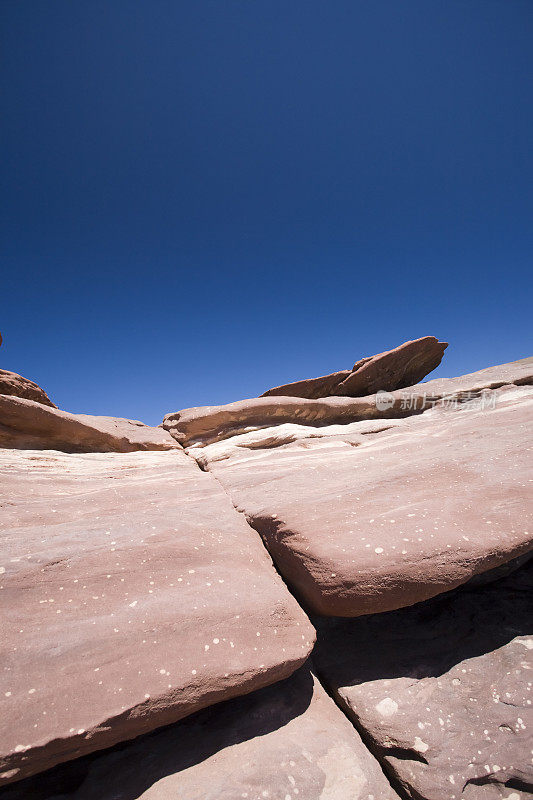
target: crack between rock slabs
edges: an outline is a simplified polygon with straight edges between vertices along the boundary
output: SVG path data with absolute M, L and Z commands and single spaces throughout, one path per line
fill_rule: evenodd
M 412 786 L 408 791 L 398 777 L 391 766 L 382 755 L 381 747 L 377 746 L 372 737 L 356 718 L 347 705 L 330 686 L 311 655 L 310 659 L 313 672 L 326 692 L 336 705 L 340 711 L 348 720 L 359 735 L 364 745 L 376 761 L 392 789 L 401 800 L 427 800 L 424 796 L 419 794 Z M 420 761 L 427 764 L 426 760 L 421 756 L 413 755 L 411 751 L 406 751 L 401 748 L 390 748 L 387 753 L 398 758 Z
M 215 474 L 206 466 L 202 465 L 184 449 L 185 454 L 195 463 L 199 470 L 212 476 L 229 500 L 232 506 L 237 513 L 243 516 L 248 526 L 254 534 L 258 537 L 272 564 L 275 571 L 291 595 L 295 600 L 303 611 L 311 621 L 311 612 L 310 610 L 283 576 L 276 562 L 265 543 L 264 539 L 260 532 L 255 526 L 252 521 L 245 512 L 236 506 L 230 493 L 224 486 Z
M 308 662 L 321 685 L 343 715 L 347 718 L 361 738 L 363 744 L 376 761 L 391 788 L 401 800 L 426 800 L 420 795 L 407 792 L 388 763 L 381 758 L 369 735 L 347 712 L 333 691 L 331 691 L 327 683 L 322 677 L 313 660 L 311 652 Z M 276 572 L 298 604 L 309 618 L 310 613 L 306 606 L 296 594 L 281 573 L 267 547 L 262 536 L 244 512 L 237 508 L 230 494 L 213 472 L 206 466 L 201 464 L 184 449 L 185 454 L 194 462 L 200 471 L 210 474 L 228 498 L 236 512 L 243 515 L 247 524 L 260 540 L 270 559 Z M 399 753 L 395 754 L 400 757 Z

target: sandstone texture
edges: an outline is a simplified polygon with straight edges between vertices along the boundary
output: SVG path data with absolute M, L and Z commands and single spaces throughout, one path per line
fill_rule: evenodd
M 364 358 L 355 363 L 352 370 L 347 370 L 316 378 L 296 382 L 273 388 L 265 392 L 262 396 L 291 396 L 314 399 L 336 395 L 354 397 L 373 394 L 378 391 L 392 391 L 416 384 L 439 365 L 448 344 L 438 341 L 435 337 L 427 336 L 416 340 L 406 342 L 400 346 L 374 356 Z
M 530 485 L 533 359 L 524 359 L 459 377 L 418 383 L 440 360 L 446 344 L 428 336 L 357 363 L 353 369 L 271 390 L 264 397 L 170 413 L 157 429 L 132 420 L 71 414 L 35 400 L 0 393 L 0 800 L 409 800 L 525 800 L 533 795 L 531 759 L 533 620 L 533 545 Z
M 483 404 L 477 398 L 456 406 L 439 406 L 389 425 L 357 423 L 343 433 L 338 426 L 319 438 L 306 438 L 303 432 L 290 444 L 265 438 L 267 431 L 259 431 L 255 442 L 244 441 L 232 446 L 231 440 L 201 448 L 188 449 L 219 480 L 238 508 L 261 534 L 281 574 L 307 607 L 320 614 L 350 616 L 386 611 L 412 604 L 448 590 L 533 549 L 528 483 L 524 480 L 530 461 L 527 442 L 533 405 L 533 389 L 527 386 L 496 390 Z
M 384 765 L 393 785 L 401 788 L 407 797 L 427 800 L 525 800 L 533 795 L 533 769 L 531 759 L 533 719 L 532 689 L 533 659 L 533 563 L 503 580 L 483 587 L 466 588 L 404 610 L 353 620 L 321 620 L 315 658 L 318 672 Z
M 30 400 L 51 407 L 56 408 L 55 404 L 51 401 L 45 391 L 34 382 L 15 373 L 10 371 L 0 369 L 0 395 L 6 395 L 15 396 Z
M 461 403 L 482 395 L 486 391 L 509 385 L 533 385 L 533 357 L 517 361 L 492 367 L 462 376 L 448 379 L 438 379 L 381 395 L 376 394 L 358 398 L 338 397 L 311 399 L 292 397 L 269 397 L 253 398 L 219 406 L 208 406 L 191 408 L 168 414 L 163 421 L 163 427 L 169 431 L 176 440 L 185 446 L 215 442 L 243 433 L 288 423 L 318 428 L 329 425 L 350 423 L 364 420 L 393 419 L 400 418 L 424 411 L 440 401 L 452 401 Z
M 212 476 L 203 473 L 184 452 L 68 455 L 64 453 L 2 450 L 0 456 L 2 491 L 2 560 L 0 569 L 2 710 L 0 742 L 0 780 L 7 783 L 172 722 L 212 703 L 259 688 L 288 676 L 306 660 L 314 642 L 314 629 L 275 571 L 259 537 L 251 530 Z
M 53 449 L 71 453 L 94 452 L 131 452 L 141 450 L 169 450 L 179 448 L 175 440 L 162 428 L 149 426 L 139 421 L 102 416 L 76 415 L 29 400 L 12 396 L 0 395 L 0 448 L 35 449 Z
M 49 778 L 45 796 L 40 794 L 35 781 L 16 786 L 6 794 L 5 800 L 30 800 L 43 796 L 56 800 L 116 800 L 120 798 L 151 800 L 235 800 L 242 798 L 253 800 L 293 798 L 307 800 L 399 800 L 378 763 L 363 744 L 355 729 L 307 669 L 303 668 L 290 678 L 273 686 L 212 708 L 112 753 L 99 755 L 78 771 L 77 779 L 82 783 L 76 790 L 61 792 L 69 776 L 67 770 L 59 770 Z M 142 764 L 142 770 L 131 769 L 133 764 Z

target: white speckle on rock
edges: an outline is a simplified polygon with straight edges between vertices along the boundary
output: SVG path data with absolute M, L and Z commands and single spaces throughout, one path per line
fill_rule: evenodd
M 418 752 L 422 753 L 426 752 L 429 748 L 428 744 L 422 741 L 420 737 L 416 736 L 414 742 L 414 749 Z
M 375 707 L 380 714 L 384 716 L 391 716 L 397 712 L 398 708 L 398 704 L 390 697 L 386 697 L 378 703 Z

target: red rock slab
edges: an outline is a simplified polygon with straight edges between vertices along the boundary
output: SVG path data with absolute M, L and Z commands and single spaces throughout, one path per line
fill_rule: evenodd
M 117 752 L 102 753 L 78 771 L 78 788 L 61 792 L 67 776 L 59 771 L 48 778 L 49 790 L 39 798 L 56 798 L 59 791 L 63 800 L 115 800 L 119 798 L 151 800 L 202 800 L 224 798 L 315 800 L 399 800 L 377 762 L 363 744 L 357 732 L 307 668 L 303 667 L 295 675 L 273 686 L 211 708 L 162 731 L 136 741 Z M 5 800 L 33 800 L 31 782 L 8 789 Z
M 266 550 L 212 476 L 203 473 L 183 452 L 70 455 L 52 452 L 0 451 L 2 496 L 0 584 L 1 621 L 0 650 L 2 715 L 0 725 L 0 781 L 7 783 L 165 725 L 209 705 L 283 679 L 303 663 L 313 646 L 314 632 L 312 626 L 275 571 Z
M 398 347 L 371 357 L 365 358 L 356 363 L 351 372 L 338 387 L 336 393 L 343 396 L 361 396 L 373 394 L 379 391 L 392 391 L 414 385 L 423 380 L 425 376 L 435 369 L 440 363 L 448 343 L 439 341 L 435 337 L 428 336 L 415 340 L 406 342 Z
M 525 385 L 533 383 L 533 357 L 488 368 L 471 374 L 449 379 L 440 379 L 388 393 L 357 398 L 341 397 L 331 397 L 319 399 L 309 399 L 294 397 L 265 397 L 248 399 L 221 406 L 206 406 L 186 409 L 166 415 L 162 425 L 179 442 L 185 446 L 215 442 L 259 428 L 265 428 L 287 423 L 307 425 L 315 427 L 336 424 L 344 424 L 364 420 L 386 419 L 406 417 L 430 408 L 432 404 L 451 396 L 456 396 L 462 401 L 480 393 L 485 389 L 492 389 L 508 385 Z
M 160 427 L 151 427 L 139 421 L 102 416 L 76 415 L 54 408 L 49 408 L 31 400 L 10 396 L 0 395 L 0 448 L 35 449 L 53 449 L 72 453 L 83 452 L 131 452 L 139 450 L 164 450 L 175 449 L 179 446 L 169 433 Z
M 37 402 L 51 407 L 56 408 L 44 390 L 32 381 L 13 372 L 0 369 L 0 394 L 16 396 Z
M 265 392 L 262 396 L 292 396 L 313 399 L 337 395 L 355 397 L 372 394 L 378 391 L 392 391 L 416 384 L 440 364 L 445 350 L 448 345 L 431 336 L 427 336 L 415 340 L 406 342 L 392 350 L 359 360 L 352 369 L 333 373 L 329 375 L 294 382 L 273 388 Z
M 452 593 L 403 610 L 352 620 L 319 620 L 315 662 L 320 676 L 358 727 L 366 741 L 380 759 L 394 786 L 402 786 L 406 796 L 423 800 L 525 800 L 533 795 L 533 769 L 531 759 L 533 716 L 533 561 L 507 578 L 482 587 L 464 587 Z
M 439 407 L 366 435 L 312 439 L 276 447 L 231 449 L 231 438 L 225 459 L 214 445 L 190 450 L 223 485 L 235 505 L 261 534 L 280 572 L 304 604 L 313 611 L 324 615 L 357 616 L 403 607 L 437 595 L 530 551 L 533 545 L 528 484 L 533 393 L 529 386 L 498 390 L 495 404 L 468 403 L 455 410 Z
M 271 388 L 262 394 L 261 397 L 276 396 L 288 396 L 312 399 L 333 396 L 337 394 L 337 387 L 351 374 L 351 370 L 343 370 L 323 376 L 306 379 Z

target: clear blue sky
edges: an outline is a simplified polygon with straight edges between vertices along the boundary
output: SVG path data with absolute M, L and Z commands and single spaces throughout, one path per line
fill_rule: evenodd
M 451 342 L 436 376 L 457 374 L 529 355 L 533 234 L 533 2 L 526 0 L 198 0 L 2 0 L 3 180 L 0 365 L 38 381 L 61 408 L 79 412 L 119 415 L 159 424 L 164 413 L 192 405 L 215 404 L 256 395 L 272 385 L 351 366 L 355 360 L 429 333 Z

